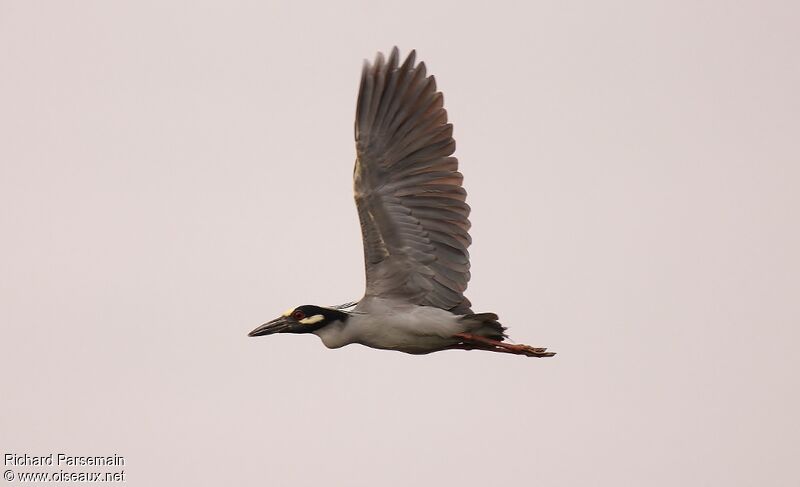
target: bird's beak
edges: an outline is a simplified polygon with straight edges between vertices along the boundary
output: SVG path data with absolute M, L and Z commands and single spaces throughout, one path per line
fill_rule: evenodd
M 262 325 L 256 328 L 247 335 L 251 337 L 267 335 L 276 333 L 280 333 L 288 330 L 291 325 L 290 321 L 285 317 L 282 316 Z

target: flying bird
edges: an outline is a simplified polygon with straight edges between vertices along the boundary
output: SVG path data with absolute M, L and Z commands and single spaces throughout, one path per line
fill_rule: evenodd
M 412 354 L 424 354 L 445 350 L 482 350 L 534 357 L 549 357 L 555 355 L 544 348 L 506 342 L 506 330 L 495 313 L 473 313 L 470 302 L 464 295 L 469 279 L 470 212 L 454 152 L 455 144 L 441 93 L 437 89 L 434 77 L 428 75 L 424 62 L 417 63 L 413 49 L 401 65 L 398 50 L 395 46 L 387 59 L 379 52 L 373 63 L 364 62 L 357 102 L 355 126 L 356 157 L 354 172 L 354 194 L 362 232 L 366 273 L 366 291 L 359 301 L 336 306 L 303 305 L 289 309 L 277 318 L 254 329 L 248 336 L 259 336 L 279 333 L 316 334 L 329 349 L 356 343 L 378 349 L 395 350 Z

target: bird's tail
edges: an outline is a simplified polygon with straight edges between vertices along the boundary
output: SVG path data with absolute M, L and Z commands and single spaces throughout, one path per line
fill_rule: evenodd
M 472 333 L 488 338 L 499 341 L 503 341 L 507 336 L 505 333 L 506 328 L 498 320 L 498 315 L 491 313 L 470 313 L 459 318 L 460 321 L 473 325 Z

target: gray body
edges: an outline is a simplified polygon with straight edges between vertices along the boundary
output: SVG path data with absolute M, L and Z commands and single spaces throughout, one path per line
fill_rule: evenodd
M 413 354 L 424 354 L 444 349 L 457 344 L 459 340 L 453 336 L 460 333 L 497 334 L 497 328 L 488 328 L 479 320 L 457 315 L 443 309 L 427 306 L 420 306 L 397 300 L 375 297 L 362 298 L 345 322 L 337 320 L 313 332 L 319 337 L 327 348 L 338 348 L 353 343 L 361 344 L 372 348 L 395 350 Z

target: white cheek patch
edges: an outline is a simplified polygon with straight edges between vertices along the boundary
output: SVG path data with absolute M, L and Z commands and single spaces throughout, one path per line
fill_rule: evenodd
M 319 322 L 324 320 L 325 319 L 323 315 L 319 314 L 309 317 L 305 318 L 299 321 L 300 324 L 307 325 L 311 325 Z

